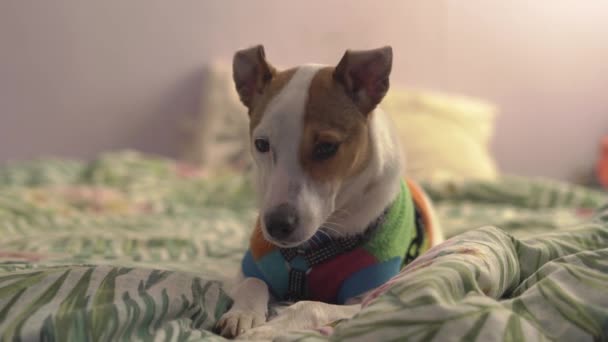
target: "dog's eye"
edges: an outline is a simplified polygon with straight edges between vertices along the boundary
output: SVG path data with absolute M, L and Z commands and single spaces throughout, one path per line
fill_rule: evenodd
M 267 139 L 263 138 L 257 138 L 256 140 L 255 138 L 254 144 L 257 150 L 261 153 L 265 153 L 269 151 L 270 147 L 270 145 Z
M 334 156 L 338 150 L 339 146 L 339 144 L 338 143 L 334 143 L 322 142 L 323 143 L 318 143 L 315 147 L 313 153 L 313 157 L 315 160 L 319 160 L 319 161 L 328 159 Z

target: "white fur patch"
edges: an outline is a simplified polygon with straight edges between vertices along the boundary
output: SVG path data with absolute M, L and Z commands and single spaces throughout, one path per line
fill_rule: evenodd
M 283 203 L 290 203 L 296 207 L 301 216 L 300 221 L 304 224 L 309 219 L 306 215 L 314 215 L 316 202 L 307 196 L 305 177 L 299 161 L 299 149 L 310 85 L 314 76 L 324 66 L 311 64 L 299 67 L 286 85 L 269 103 L 258 126 L 253 130 L 252 138 L 255 139 L 260 137 L 267 138 L 271 146 L 271 153 L 259 154 L 256 150 L 252 150 L 257 167 L 258 177 L 258 192 L 262 216 L 269 210 Z

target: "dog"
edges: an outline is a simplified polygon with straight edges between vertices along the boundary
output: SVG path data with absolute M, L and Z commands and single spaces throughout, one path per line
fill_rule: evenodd
M 267 62 L 263 46 L 259 45 L 235 52 L 233 60 L 233 78 L 240 100 L 247 107 L 250 123 L 251 152 L 255 166 L 259 214 L 250 242 L 250 247 L 243 259 L 240 278 L 232 293 L 233 305 L 218 321 L 216 329 L 224 337 L 235 337 L 250 329 L 266 322 L 268 305 L 271 299 L 282 301 L 312 300 L 335 304 L 356 303 L 368 292 L 381 285 L 398 273 L 403 266 L 430 247 L 441 242 L 442 236 L 429 199 L 417 184 L 402 177 L 403 159 L 398 138 L 388 117 L 377 107 L 389 89 L 393 52 L 390 46 L 369 50 L 347 50 L 336 66 L 310 64 L 280 71 Z

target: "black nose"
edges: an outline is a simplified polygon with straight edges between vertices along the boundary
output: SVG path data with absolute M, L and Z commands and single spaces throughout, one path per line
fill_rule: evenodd
M 285 203 L 276 207 L 267 214 L 266 214 L 264 219 L 267 231 L 270 236 L 278 240 L 282 240 L 288 237 L 295 229 L 298 224 L 299 220 L 296 210 L 293 206 Z

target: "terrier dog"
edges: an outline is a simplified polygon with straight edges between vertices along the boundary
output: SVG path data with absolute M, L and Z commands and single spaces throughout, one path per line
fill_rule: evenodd
M 269 300 L 313 300 L 337 304 L 357 302 L 364 294 L 384 283 L 399 272 L 402 267 L 428 248 L 440 242 L 442 238 L 429 199 L 415 182 L 402 177 L 402 155 L 399 142 L 388 117 L 377 107 L 389 89 L 389 77 L 392 67 L 392 47 L 361 51 L 347 50 L 337 66 L 307 65 L 279 71 L 266 60 L 264 48 L 260 45 L 236 52 L 233 61 L 233 78 L 241 101 L 247 108 L 250 121 L 251 152 L 255 163 L 259 214 L 250 242 L 250 247 L 243 259 L 241 278 L 232 294 L 234 302 L 231 308 L 218 322 L 217 328 L 223 336 L 234 337 L 266 321 Z

